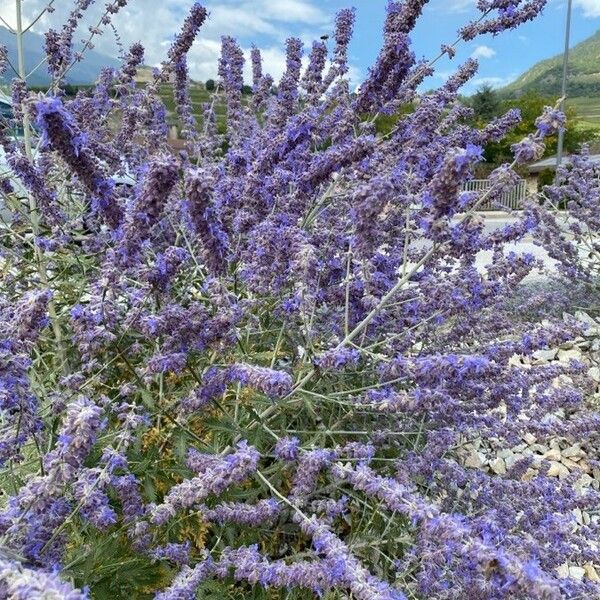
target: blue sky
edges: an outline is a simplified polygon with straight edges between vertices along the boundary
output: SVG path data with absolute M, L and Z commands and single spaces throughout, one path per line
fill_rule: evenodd
M 453 61 L 443 60 L 438 63 L 437 76 L 430 81 L 432 85 L 438 83 L 449 74 L 458 62 L 474 55 L 478 58 L 480 66 L 478 75 L 466 90 L 470 92 L 483 82 L 498 86 L 504 85 L 541 59 L 562 53 L 564 44 L 564 32 L 567 4 L 561 0 L 551 0 L 540 17 L 516 30 L 497 36 L 486 35 L 467 43 L 461 43 L 457 50 L 457 55 Z M 441 41 L 448 42 L 456 40 L 456 32 L 467 20 L 478 14 L 471 0 L 432 0 L 425 8 L 423 15 L 411 37 L 416 56 L 429 58 L 437 54 Z M 381 42 L 381 32 L 386 4 L 385 0 L 360 0 L 354 3 L 357 9 L 357 27 L 351 49 L 351 61 L 364 74 L 375 58 Z M 575 0 L 572 17 L 571 45 L 580 42 L 600 29 L 600 0 L 590 0 L 579 2 Z M 327 0 L 318 4 L 332 12 L 348 3 L 337 0 Z
M 357 10 L 356 30 L 350 53 L 352 82 L 358 83 L 374 60 L 381 45 L 381 34 L 387 0 L 357 0 L 350 2 L 343 0 L 206 0 L 205 4 L 211 12 L 210 19 L 203 28 L 189 55 L 191 75 L 199 80 L 215 77 L 222 33 L 235 36 L 247 52 L 254 42 L 263 50 L 267 70 L 278 78 L 285 66 L 284 43 L 288 35 L 299 35 L 309 47 L 312 39 L 331 32 L 335 13 L 340 8 L 354 5 Z M 479 56 L 480 72 L 464 91 L 469 94 L 484 82 L 499 86 L 508 82 L 539 60 L 562 52 L 566 5 L 566 0 L 550 0 L 542 16 L 515 31 L 496 36 L 483 36 L 460 46 L 454 61 L 440 60 L 436 77 L 428 81 L 425 87 L 434 87 L 450 74 L 459 62 L 473 55 Z M 146 62 L 155 65 L 160 63 L 173 36 L 194 0 L 129 0 L 129 4 L 114 20 L 124 44 L 141 41 L 147 49 Z M 431 57 L 437 55 L 441 42 L 454 42 L 458 28 L 475 15 L 475 0 L 431 0 L 411 37 L 417 57 Z M 574 0 L 572 43 L 577 43 L 600 29 L 600 0 Z M 60 27 L 71 6 L 71 2 L 57 2 L 57 10 L 36 22 L 35 30 L 41 33 L 49 27 Z M 97 40 L 96 49 L 114 55 L 115 43 L 112 33 L 108 32 Z M 32 19 L 47 0 L 28 0 L 23 4 L 26 18 Z M 14 1 L 0 1 L 0 16 L 14 23 Z M 98 0 L 89 12 L 88 23 L 94 22 L 105 3 Z

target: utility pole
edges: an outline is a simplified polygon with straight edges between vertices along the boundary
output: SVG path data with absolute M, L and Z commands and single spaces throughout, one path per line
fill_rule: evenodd
M 565 106 L 565 100 L 567 92 L 568 64 L 570 36 L 572 5 L 572 0 L 568 0 L 567 11 L 565 34 L 565 41 L 563 57 L 563 63 L 560 110 L 564 112 Z M 558 169 L 562 162 L 564 139 L 564 129 L 560 128 L 558 135 L 557 156 L 556 162 L 555 181 L 558 175 Z

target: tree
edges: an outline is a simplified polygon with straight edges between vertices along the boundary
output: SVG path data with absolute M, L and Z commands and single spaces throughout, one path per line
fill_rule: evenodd
M 208 79 L 205 84 L 205 87 L 207 91 L 211 92 L 215 90 L 216 89 L 216 85 L 214 80 L 212 79 Z
M 512 161 L 511 145 L 522 139 L 535 129 L 535 121 L 542 113 L 545 106 L 552 106 L 556 104 L 557 98 L 542 95 L 534 91 L 530 91 L 516 99 L 507 99 L 499 101 L 499 109 L 497 114 L 503 114 L 512 109 L 518 109 L 521 114 L 521 122 L 503 139 L 499 142 L 488 144 L 485 148 L 484 156 L 487 163 L 486 167 L 490 169 L 504 162 Z M 576 111 L 571 107 L 567 107 L 566 111 L 567 121 L 567 127 L 564 138 L 564 152 L 569 153 L 577 152 L 582 144 L 598 136 L 594 130 L 581 128 L 577 126 L 578 117 Z M 557 145 L 557 135 L 547 137 L 545 141 L 546 148 L 544 156 L 551 156 L 556 153 Z
M 471 100 L 471 106 L 475 112 L 476 119 L 482 119 L 487 121 L 498 114 L 500 106 L 500 100 L 496 91 L 489 84 L 483 84 L 473 96 Z

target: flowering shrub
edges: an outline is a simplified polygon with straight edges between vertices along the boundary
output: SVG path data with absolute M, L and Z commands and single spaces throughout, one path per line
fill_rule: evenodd
M 415 59 L 408 37 L 424 5 L 423 1 L 389 2 L 382 52 L 355 95 L 345 78 L 354 11 L 337 14 L 333 55 L 319 41 L 312 46 L 306 71 L 301 70 L 302 43 L 288 39 L 286 69 L 274 94 L 257 49 L 252 50 L 253 92 L 248 105 L 241 100 L 243 53 L 233 38 L 223 37 L 217 97 L 226 104 L 227 132 L 216 131 L 214 103 L 205 107 L 203 122 L 196 122 L 189 95 L 186 56 L 208 13 L 195 4 L 152 81 L 142 90 L 133 81 L 144 51 L 137 43 L 124 55 L 121 70 L 105 69 L 93 90 L 66 101 L 59 89 L 73 59 L 72 36 L 89 3 L 79 0 L 63 32 L 47 34 L 48 65 L 55 81 L 48 95 L 30 95 L 18 79 L 13 83 L 14 118 L 25 121 L 25 140 L 10 138 L 11 123 L 2 124 L 0 139 L 13 175 L 1 182 L 8 217 L 3 233 L 0 380 L 2 487 L 0 596 L 10 598 L 154 597 L 162 599 L 246 597 L 461 598 L 592 598 L 600 595 L 596 581 L 558 577 L 556 569 L 562 562 L 598 563 L 598 526 L 576 527 L 573 510 L 598 506 L 598 492 L 575 493 L 572 478 L 560 481 L 547 477 L 548 463 L 533 477 L 524 459 L 499 478 L 464 466 L 456 453 L 466 440 L 483 436 L 509 446 L 528 433 L 542 440 L 556 434 L 592 446 L 597 442 L 597 416 L 561 424 L 553 414 L 583 406 L 582 368 L 576 363 L 518 369 L 508 360 L 566 340 L 577 332 L 563 323 L 516 326 L 498 306 L 538 264 L 532 257 L 502 251 L 532 227 L 529 217 L 489 234 L 475 211 L 482 202 L 499 197 L 515 178 L 510 164 L 492 173 L 493 186 L 482 195 L 461 191 L 486 142 L 500 139 L 519 119 L 514 110 L 480 130 L 467 126 L 469 110 L 457 102 L 458 89 L 476 73 L 476 61 L 467 60 L 439 90 L 421 95 L 416 88 L 432 71 L 432 63 Z M 480 0 L 481 18 L 460 31 L 461 40 L 511 28 L 536 16 L 543 1 Z M 167 145 L 166 111 L 157 91 L 171 81 L 186 150 L 175 156 Z M 561 114 L 549 108 L 530 137 L 515 149 L 516 161 L 535 157 L 543 138 L 562 126 Z M 386 136 L 375 136 L 376 119 L 410 101 L 415 105 Z M 475 262 L 480 249 L 493 251 L 483 270 Z M 109 3 L 102 26 L 125 2 Z M 452 58 L 454 45 L 441 48 Z
M 540 242 L 557 262 L 559 271 L 568 279 L 575 282 L 590 284 L 597 280 L 600 266 L 598 233 L 600 229 L 599 211 L 600 201 L 599 168 L 590 157 L 588 147 L 583 147 L 581 154 L 571 156 L 569 164 L 559 166 L 555 184 L 545 187 L 544 192 L 546 201 L 543 206 L 531 208 L 532 212 L 538 222 L 537 233 Z

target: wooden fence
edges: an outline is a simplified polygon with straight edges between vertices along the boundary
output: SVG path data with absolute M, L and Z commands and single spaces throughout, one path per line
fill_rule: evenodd
M 499 199 L 494 201 L 488 200 L 484 201 L 478 210 L 498 210 L 507 209 L 518 210 L 522 208 L 522 203 L 527 195 L 526 181 L 520 178 L 513 187 L 502 194 Z M 463 187 L 464 191 L 471 191 L 484 192 L 491 187 L 491 182 L 487 179 L 475 179 L 465 183 Z

